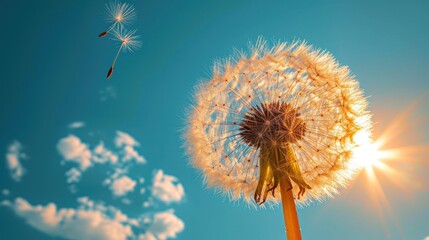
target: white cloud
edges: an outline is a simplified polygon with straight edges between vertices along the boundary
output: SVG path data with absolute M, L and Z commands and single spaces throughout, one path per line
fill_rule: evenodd
M 107 185 L 110 186 L 115 179 L 117 179 L 122 176 L 126 175 L 128 172 L 128 170 L 126 169 L 120 168 L 116 168 L 115 167 L 113 175 L 112 173 L 111 176 L 107 178 L 103 181 L 103 185 Z
M 22 151 L 22 145 L 19 141 L 15 141 L 9 145 L 7 154 L 6 155 L 6 160 L 10 175 L 13 180 L 19 182 L 22 178 L 25 173 L 26 173 L 26 169 L 22 166 L 21 161 L 21 160 L 26 158 L 26 156 Z
M 155 236 L 150 232 L 146 232 L 146 233 L 139 235 L 139 236 L 138 240 L 157 240 Z
M 107 87 L 99 91 L 100 100 L 103 101 L 103 102 L 117 97 L 117 94 L 115 88 L 112 86 L 107 86 Z
M 135 159 L 137 163 L 141 163 L 142 164 L 146 163 L 146 160 L 140 155 L 139 154 L 133 147 L 129 146 L 125 146 L 124 149 L 124 155 L 122 159 L 122 161 L 126 162 L 128 161 L 132 161 L 130 160 Z
M 2 192 L 3 195 L 6 196 L 10 195 L 10 191 L 7 189 L 3 189 Z
M 145 208 L 147 208 L 153 205 L 152 204 L 150 201 L 146 201 L 144 202 L 143 202 L 142 206 Z
M 82 174 L 78 169 L 73 167 L 65 173 L 65 174 L 67 178 L 67 183 L 74 183 L 79 182 Z
M 115 143 L 118 148 L 124 146 L 139 146 L 140 144 L 130 135 L 126 133 L 121 131 L 116 131 L 117 135 L 115 139 Z
M 134 235 L 132 229 L 128 223 L 127 216 L 123 214 L 118 210 L 113 209 L 116 213 L 109 216 L 107 211 L 113 208 L 108 208 L 102 205 L 95 205 L 88 200 L 85 201 L 90 202 L 91 206 L 82 202 L 80 207 L 76 209 L 72 208 L 57 208 L 56 203 L 50 203 L 45 206 L 39 205 L 32 205 L 24 199 L 18 197 L 14 202 L 4 201 L 3 204 L 12 208 L 17 215 L 25 219 L 28 224 L 38 230 L 54 237 L 60 237 L 68 239 L 80 239 L 84 240 L 88 239 L 99 240 L 124 240 Z
M 122 152 L 122 160 L 123 162 L 127 162 L 133 160 L 133 159 L 138 163 L 142 164 L 146 163 L 146 161 L 143 156 L 142 156 L 136 151 L 134 147 L 136 147 L 140 146 L 140 143 L 133 138 L 132 136 L 127 133 L 120 131 L 116 131 L 116 136 L 114 141 L 117 148 L 123 148 Z
M 142 164 L 146 163 L 146 160 L 134 148 L 135 146 L 139 146 L 139 144 L 133 137 L 126 133 L 117 130 L 117 135 L 114 140 L 116 147 L 121 149 L 117 153 L 106 148 L 103 142 L 101 142 L 91 151 L 88 144 L 83 143 L 80 138 L 74 135 L 70 135 L 59 140 L 57 147 L 58 151 L 65 161 L 73 162 L 79 165 L 79 169 L 81 173 L 85 171 L 90 167 L 96 164 L 103 164 L 108 163 L 115 167 L 128 168 L 133 159 L 135 163 Z
M 164 212 L 160 212 L 155 214 L 153 220 L 146 233 L 139 236 L 139 239 L 144 240 L 149 240 L 156 239 L 163 240 L 169 238 L 173 238 L 177 237 L 177 234 L 183 231 L 185 225 L 183 221 L 177 217 L 172 209 L 171 209 Z
M 152 195 L 147 194 L 143 207 L 151 207 L 142 215 L 131 218 L 116 208 L 95 202 L 86 197 L 78 199 L 79 205 L 75 208 L 63 208 L 52 202 L 45 205 L 33 205 L 25 199 L 19 197 L 14 200 L 3 200 L 0 204 L 11 209 L 30 226 L 46 234 L 56 238 L 73 239 L 119 239 L 164 239 L 175 238 L 184 228 L 184 223 L 170 210 L 163 212 L 156 212 L 158 208 Z M 164 175 L 162 171 L 155 173 L 153 186 L 143 186 L 147 181 L 143 178 L 132 174 L 129 170 L 139 164 L 147 162 L 136 150 L 140 144 L 130 135 L 121 131 L 117 131 L 111 151 L 101 142 L 93 148 L 87 143 L 81 140 L 78 136 L 70 135 L 59 140 L 56 146 L 59 153 L 63 159 L 61 163 L 71 165 L 65 173 L 67 180 L 68 186 L 72 192 L 77 192 L 77 184 L 88 169 L 104 164 L 107 174 L 104 183 L 112 192 L 116 196 L 120 196 L 120 201 L 125 204 L 141 203 L 141 201 L 132 201 L 128 198 L 127 194 L 133 191 L 138 191 L 143 195 L 146 189 L 166 203 L 181 201 L 184 196 L 183 187 L 174 176 Z M 22 145 L 18 142 L 9 147 L 9 153 L 15 153 L 15 166 L 21 166 L 19 160 L 27 157 L 21 152 Z M 2 195 L 11 197 L 9 190 L 3 188 Z M 26 171 L 22 167 L 21 174 Z
M 173 176 L 164 174 L 162 170 L 158 170 L 155 174 L 153 178 L 153 183 L 151 191 L 152 191 L 152 196 L 162 201 L 167 204 L 174 202 L 178 202 L 182 200 L 185 194 L 182 184 L 178 183 L 178 179 Z
M 87 145 L 81 142 L 79 138 L 73 135 L 69 136 L 61 139 L 60 140 L 57 145 L 57 149 L 66 161 L 71 161 L 79 164 L 80 170 L 84 171 L 92 165 L 91 160 L 92 154 Z
M 118 156 L 111 151 L 104 147 L 104 143 L 102 142 L 100 142 L 95 148 L 93 151 L 93 161 L 99 163 L 104 163 L 109 162 L 113 164 L 117 163 L 118 161 Z
M 71 193 L 73 194 L 77 193 L 78 189 L 76 185 L 72 184 L 70 185 L 68 186 L 70 187 L 68 187 Z
M 75 129 L 84 127 L 86 125 L 85 122 L 81 121 L 77 121 L 77 122 L 70 123 L 68 126 L 68 128 Z
M 54 203 L 49 203 L 46 205 L 33 205 L 23 198 L 16 198 L 13 202 L 6 200 L 2 201 L 1 205 L 12 208 L 16 215 L 22 218 L 32 227 L 48 235 L 68 239 L 91 240 L 114 240 L 137 239 L 146 240 L 157 239 L 162 240 L 172 238 L 176 238 L 178 234 L 184 230 L 185 225 L 183 221 L 175 215 L 172 209 L 162 212 L 158 212 L 154 214 L 145 214 L 138 218 L 131 218 L 116 208 L 111 206 L 107 206 L 102 203 L 97 203 L 86 197 L 82 197 L 78 199 L 79 205 L 77 208 L 60 208 Z M 145 233 L 138 235 L 133 232 L 134 227 L 137 229 L 145 229 Z
M 136 186 L 136 181 L 135 181 L 127 176 L 124 176 L 114 179 L 110 186 L 110 188 L 115 196 L 123 196 L 127 194 L 129 192 L 134 191 L 134 187 Z
M 429 240 L 429 236 L 428 235 L 425 239 L 424 237 L 424 240 Z
M 129 205 L 133 202 L 128 198 L 122 198 L 121 201 L 123 204 Z

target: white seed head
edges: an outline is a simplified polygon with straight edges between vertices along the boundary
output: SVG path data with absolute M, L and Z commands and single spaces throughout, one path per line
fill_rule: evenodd
M 136 35 L 135 36 L 136 30 L 127 30 L 121 26 L 116 29 L 113 30 L 113 40 L 117 41 L 122 45 L 122 49 L 126 51 L 130 51 L 131 52 L 141 47 L 141 42 L 139 41 L 139 37 L 140 36 Z
M 285 140 L 290 143 L 296 155 L 303 178 L 311 187 L 300 200 L 300 204 L 306 204 L 314 200 L 321 200 L 337 193 L 339 188 L 345 186 L 359 168 L 354 152 L 361 143 L 370 141 L 372 124 L 366 100 L 356 81 L 346 66 L 340 66 L 330 53 L 314 49 L 302 42 L 280 43 L 269 49 L 265 42 L 259 39 L 256 45 L 251 47 L 250 54 L 241 53 L 236 57 L 214 65 L 212 78 L 198 86 L 195 96 L 195 103 L 188 117 L 189 124 L 186 133 L 187 149 L 193 165 L 201 170 L 208 185 L 214 186 L 234 199 L 242 198 L 249 203 L 253 203 L 253 195 L 259 179 L 259 142 L 278 144 Z M 276 103 L 276 111 L 283 111 L 284 114 L 276 114 L 284 118 L 287 124 L 272 131 L 273 125 L 280 125 L 272 113 L 274 108 L 264 107 Z M 267 201 L 276 202 L 280 201 L 280 190 L 276 188 L 275 197 L 270 194 Z M 261 112 L 261 107 L 272 114 L 263 114 L 260 119 L 254 117 L 255 112 Z M 293 181 L 293 192 L 296 197 L 300 189 Z M 255 128 L 251 121 L 261 122 L 260 129 Z M 250 134 L 244 133 L 243 126 L 248 126 L 245 130 Z
M 121 25 L 130 23 L 131 21 L 135 19 L 136 15 L 134 7 L 130 4 L 117 2 L 115 1 L 116 2 L 111 2 L 108 4 L 106 4 L 106 9 L 108 16 L 106 20 L 109 22 L 115 23 L 115 22 Z

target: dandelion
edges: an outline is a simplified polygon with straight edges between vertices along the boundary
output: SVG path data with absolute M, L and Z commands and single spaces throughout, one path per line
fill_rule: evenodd
M 108 14 L 108 16 L 107 21 L 111 23 L 111 26 L 105 31 L 99 34 L 98 37 L 103 37 L 105 36 L 115 29 L 115 27 L 119 27 L 124 25 L 127 24 L 134 19 L 136 15 L 134 7 L 132 5 L 125 3 L 110 2 L 109 4 L 106 4 L 106 10 Z
M 114 67 L 118 57 L 121 51 L 133 51 L 141 46 L 141 42 L 137 39 L 140 37 L 135 35 L 136 31 L 136 30 L 127 31 L 122 27 L 121 27 L 114 31 L 114 40 L 120 42 L 120 47 L 119 47 L 115 57 L 111 66 L 107 74 L 107 78 L 109 78 L 113 72 Z
M 371 119 L 367 109 L 367 103 L 359 86 L 347 67 L 339 65 L 330 53 L 314 49 L 305 43 L 295 42 L 291 44 L 279 43 L 272 48 L 268 48 L 263 40 L 259 39 L 249 55 L 239 52 L 236 57 L 214 65 L 212 80 L 200 84 L 196 89 L 195 104 L 188 118 L 189 124 L 186 134 L 188 149 L 192 164 L 201 170 L 208 185 L 213 186 L 227 194 L 234 200 L 242 198 L 249 203 L 253 200 L 260 205 L 265 202 L 276 203 L 282 201 L 288 239 L 300 239 L 300 231 L 295 205 L 295 200 L 304 205 L 314 200 L 322 200 L 337 193 L 339 187 L 345 186 L 359 168 L 358 159 L 353 157 L 360 141 L 370 141 Z M 360 136 L 358 142 L 355 136 Z

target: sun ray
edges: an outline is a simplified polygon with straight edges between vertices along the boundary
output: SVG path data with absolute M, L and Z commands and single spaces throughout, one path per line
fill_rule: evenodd
M 384 227 L 385 234 L 390 237 L 387 221 L 392 222 L 397 230 L 401 233 L 401 227 L 387 196 L 385 190 L 386 188 L 391 187 L 388 183 L 392 183 L 394 187 L 398 188 L 407 197 L 413 197 L 417 190 L 429 190 L 428 186 L 411 171 L 409 169 L 410 165 L 417 166 L 417 164 L 428 164 L 427 161 L 420 161 L 422 157 L 427 159 L 427 153 L 429 153 L 429 144 L 415 146 L 411 145 L 407 146 L 394 146 L 401 143 L 400 139 L 406 139 L 405 135 L 416 131 L 411 124 L 407 121 L 415 109 L 419 106 L 420 100 L 413 102 L 413 103 L 393 120 L 380 135 L 381 136 L 373 141 L 362 142 L 360 147 L 355 152 L 354 156 L 360 164 L 362 170 L 361 174 L 365 179 L 367 191 L 372 203 L 371 207 L 375 210 Z M 389 181 L 381 181 L 381 177 Z M 363 136 L 362 139 L 368 139 Z

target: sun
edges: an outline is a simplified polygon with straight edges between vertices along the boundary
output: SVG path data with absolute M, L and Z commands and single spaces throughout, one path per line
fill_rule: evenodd
M 371 143 L 366 145 L 361 148 L 363 148 L 362 150 L 363 154 L 362 155 L 363 165 L 367 171 L 371 169 L 374 166 L 379 165 L 381 160 L 382 160 L 382 152 L 379 148 L 379 144 L 375 143 Z
M 387 221 L 393 221 L 397 229 L 401 228 L 399 223 L 389 202 L 390 196 L 386 193 L 388 189 L 395 189 L 395 192 L 400 192 L 405 197 L 412 197 L 417 190 L 428 189 L 427 184 L 411 170 L 419 165 L 422 160 L 421 155 L 429 152 L 429 145 L 413 145 L 414 140 L 405 146 L 403 139 L 409 139 L 410 133 L 416 132 L 416 127 L 409 117 L 418 104 L 418 100 L 394 119 L 376 138 L 373 138 L 372 131 L 364 131 L 355 136 L 354 141 L 359 145 L 353 152 L 354 162 L 359 173 L 360 179 L 366 185 L 365 192 L 361 192 L 360 195 L 370 199 L 371 207 L 378 216 L 385 228 L 385 234 L 390 235 L 387 225 Z
M 365 136 L 363 136 L 355 141 L 360 142 L 360 146 L 356 149 L 354 153 L 354 157 L 359 161 L 359 165 L 368 172 L 373 171 L 373 168 L 383 168 L 385 164 L 383 161 L 385 161 L 393 157 L 392 152 L 382 149 L 384 143 L 378 138 L 375 142 L 369 138 Z
M 395 118 L 393 120 L 380 134 L 377 138 L 373 138 L 372 132 L 371 130 L 359 132 L 354 138 L 355 143 L 359 146 L 354 149 L 353 154 L 357 168 L 364 170 L 369 176 L 373 175 L 375 170 L 378 170 L 379 172 L 392 178 L 404 178 L 404 182 L 413 177 L 404 175 L 407 173 L 401 172 L 393 167 L 393 163 L 405 163 L 413 161 L 417 153 L 427 152 L 429 149 L 427 145 L 421 146 L 411 146 L 413 145 L 403 146 L 398 140 L 406 137 L 404 134 L 412 132 L 412 124 L 406 120 L 420 103 L 416 101 Z M 397 147 L 391 147 L 395 145 Z
M 382 150 L 380 150 L 380 143 L 373 141 L 371 132 L 369 131 L 364 131 L 360 132 L 354 136 L 354 143 L 358 145 L 353 149 L 353 158 L 356 165 L 355 167 L 360 170 L 360 169 L 364 169 L 369 170 L 374 166 L 380 163 L 382 156 Z

